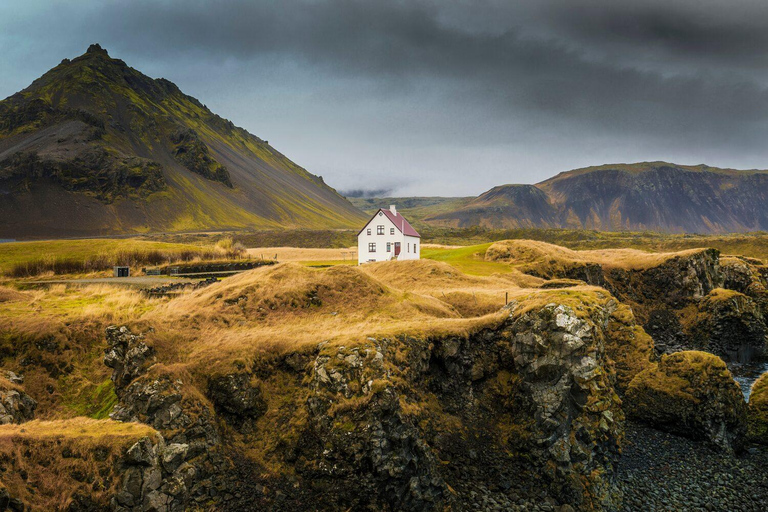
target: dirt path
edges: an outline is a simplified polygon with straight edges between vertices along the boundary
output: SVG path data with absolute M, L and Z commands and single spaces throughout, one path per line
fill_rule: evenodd
M 191 282 L 196 280 L 183 278 L 163 276 L 138 276 L 134 277 L 120 277 L 69 279 L 48 280 L 38 281 L 29 281 L 24 284 L 42 285 L 49 284 L 67 284 L 76 285 L 99 284 L 107 284 L 136 287 L 141 288 L 150 288 L 171 283 L 184 282 Z

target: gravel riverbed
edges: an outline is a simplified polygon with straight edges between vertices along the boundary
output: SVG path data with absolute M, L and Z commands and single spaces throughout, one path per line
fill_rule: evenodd
M 768 451 L 764 448 L 753 447 L 741 455 L 731 455 L 717 452 L 700 443 L 629 422 L 627 426 L 624 453 L 618 466 L 617 483 L 624 494 L 624 511 L 641 511 L 645 512 L 664 511 L 768 511 Z

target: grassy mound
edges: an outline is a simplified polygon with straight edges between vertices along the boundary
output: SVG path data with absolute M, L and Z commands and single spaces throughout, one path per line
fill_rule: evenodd
M 675 257 L 690 256 L 705 249 L 692 249 L 676 252 L 650 252 L 634 249 L 574 250 L 540 241 L 530 240 L 505 240 L 489 245 L 485 258 L 490 261 L 507 262 L 519 267 L 532 268 L 550 268 L 554 270 L 558 267 L 569 266 L 576 264 L 598 264 L 605 268 L 619 268 L 629 270 L 635 270 L 655 267 Z

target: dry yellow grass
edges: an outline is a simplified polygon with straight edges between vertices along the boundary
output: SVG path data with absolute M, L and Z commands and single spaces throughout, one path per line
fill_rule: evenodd
M 3 366 L 25 375 L 25 390 L 38 401 L 37 417 L 46 419 L 63 418 L 96 412 L 107 406 L 110 400 L 110 392 L 103 385 L 109 378 L 109 370 L 102 362 L 105 329 L 108 325 L 134 322 L 151 309 L 168 299 L 148 299 L 135 290 L 105 285 L 75 286 L 54 285 L 49 288 L 26 291 L 19 300 L 0 302 L 0 352 L 10 355 L 3 360 Z M 22 366 L 23 359 L 32 360 L 37 364 Z
M 632 249 L 573 250 L 544 242 L 529 240 L 507 240 L 491 244 L 486 253 L 486 259 L 490 261 L 505 261 L 517 266 L 524 266 L 538 264 L 551 264 L 595 263 L 607 268 L 640 269 L 657 266 L 675 257 L 693 255 L 705 249 L 689 249 L 677 252 L 649 252 Z
M 460 332 L 470 329 L 475 320 L 462 318 L 451 306 L 433 297 L 392 288 L 375 279 L 358 267 L 341 266 L 324 269 L 313 269 L 290 263 L 249 271 L 207 288 L 172 301 L 145 316 L 145 320 L 156 325 L 171 323 L 178 326 L 177 335 L 163 339 L 153 335 L 153 342 L 167 354 L 174 354 L 177 362 L 194 365 L 207 365 L 221 361 L 250 360 L 255 353 L 266 351 L 298 350 L 325 341 L 335 344 L 362 342 L 369 336 L 391 336 L 404 333 L 426 333 L 446 330 Z
M 0 286 L 0 303 L 7 302 L 22 300 L 27 296 L 26 294 L 5 286 Z
M 344 261 L 357 262 L 357 247 L 343 248 L 307 248 L 285 247 L 265 247 L 263 248 L 256 248 L 247 250 L 248 255 L 253 258 L 275 259 L 280 262 L 303 262 L 326 261 Z
M 139 439 L 148 436 L 154 438 L 158 435 L 151 427 L 141 424 L 77 418 L 71 420 L 43 421 L 36 420 L 19 425 L 0 425 L 0 454 L 5 469 L 2 480 L 12 496 L 20 499 L 34 511 L 67 510 L 75 494 L 87 495 L 98 505 L 108 509 L 110 497 L 114 496 L 122 480 L 118 468 L 118 462 L 127 448 Z
M 47 421 L 35 420 L 20 424 L 0 425 L 0 444 L 10 440 L 27 439 L 33 440 L 48 439 L 78 439 L 82 438 L 96 440 L 100 444 L 107 440 L 122 443 L 122 440 L 134 440 L 148 436 L 156 436 L 157 432 L 148 425 L 140 423 L 120 422 L 109 420 L 99 420 L 79 417 L 70 419 Z
M 482 328 L 498 325 L 509 313 L 502 311 L 507 294 L 510 301 L 517 300 L 533 307 L 553 302 L 571 304 L 578 309 L 583 301 L 607 300 L 609 296 L 603 289 L 585 286 L 561 290 L 520 287 L 511 276 L 467 276 L 447 264 L 431 261 L 386 263 L 366 266 L 340 266 L 323 269 L 313 269 L 291 263 L 255 269 L 179 298 L 157 308 L 144 316 L 142 320 L 158 328 L 147 337 L 160 353 L 159 358 L 167 363 L 189 368 L 192 374 L 230 365 L 235 361 L 246 363 L 259 353 L 311 349 L 323 342 L 333 345 L 355 345 L 366 342 L 368 337 L 380 338 L 406 334 L 425 337 L 468 334 Z

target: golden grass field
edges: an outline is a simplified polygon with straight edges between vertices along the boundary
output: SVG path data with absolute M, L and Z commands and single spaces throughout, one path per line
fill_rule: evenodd
M 246 271 L 201 289 L 185 291 L 174 297 L 149 297 L 138 289 L 109 284 L 34 284 L 30 279 L 5 276 L 0 284 L 0 350 L 2 368 L 25 374 L 23 389 L 39 402 L 35 422 L 0 429 L 0 455 L 5 454 L 18 468 L 28 464 L 12 446 L 34 446 L 40 454 L 59 441 L 86 452 L 101 443 L 116 453 L 138 437 L 154 433 L 148 428 L 106 420 L 117 400 L 108 369 L 103 363 L 106 326 L 127 325 L 135 332 L 145 333 L 145 341 L 155 349 L 158 361 L 150 370 L 150 375 L 170 374 L 184 382 L 184 389 L 206 400 L 202 391 L 213 374 L 247 369 L 265 358 L 274 358 L 287 352 L 307 353 L 320 350 L 335 353 L 340 346 L 359 348 L 362 354 L 373 345 L 369 338 L 467 336 L 485 328 L 494 328 L 509 317 L 508 301 L 515 303 L 515 315 L 552 303 L 569 305 L 578 314 L 586 314 L 614 299 L 604 289 L 561 279 L 562 288 L 547 288 L 548 281 L 527 273 L 538 266 L 593 263 L 606 267 L 645 268 L 700 249 L 688 248 L 684 252 L 648 251 L 635 248 L 575 250 L 539 241 L 512 240 L 465 246 L 422 244 L 422 260 L 382 262 L 357 266 L 355 249 L 271 247 L 248 249 L 249 257 L 277 258 L 280 263 Z M 93 254 L 160 247 L 153 241 L 149 247 L 135 240 L 116 240 L 101 247 L 85 241 L 0 245 L 0 269 L 43 253 L 88 259 Z M 53 509 L 64 507 L 75 483 L 58 480 L 44 484 L 45 472 L 30 466 L 28 472 L 46 495 L 40 500 Z M 220 245 L 209 240 L 206 245 L 172 244 L 162 250 L 230 251 L 237 244 L 230 239 Z M 621 362 L 620 379 L 640 370 L 627 361 Z M 96 463 L 87 455 L 78 461 L 84 471 L 93 471 Z M 0 388 L 19 387 L 0 378 Z M 632 317 L 629 306 L 615 313 Z M 650 339 L 646 334 L 636 339 L 647 340 L 645 349 L 650 350 Z M 24 487 L 12 479 L 4 483 Z M 19 247 L 33 248 L 27 255 Z

